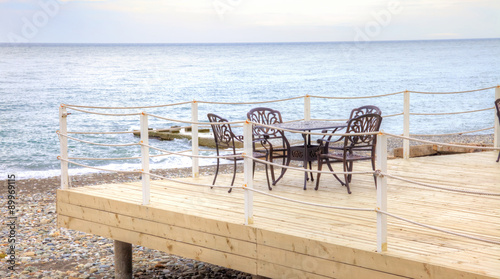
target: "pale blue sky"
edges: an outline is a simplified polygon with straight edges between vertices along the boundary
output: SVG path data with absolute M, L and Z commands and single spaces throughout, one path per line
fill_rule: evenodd
M 184 43 L 261 42 L 330 41 L 356 41 L 494 38 L 500 38 L 500 0 L 402 0 L 398 1 L 364 0 L 339 1 L 335 0 L 152 0 L 15 0 L 0 0 L 0 42 L 65 43 Z

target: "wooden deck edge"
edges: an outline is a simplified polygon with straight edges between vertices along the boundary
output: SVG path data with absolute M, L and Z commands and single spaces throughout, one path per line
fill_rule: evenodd
M 167 220 L 163 223 L 154 222 L 150 220 L 126 216 L 119 214 L 101 211 L 94 209 L 63 203 L 57 204 L 57 213 L 63 216 L 71 218 L 79 219 L 99 224 L 105 224 L 109 226 L 151 235 L 196 246 L 210 247 L 223 252 L 235 254 L 250 258 L 256 258 L 256 245 L 255 243 L 212 234 L 179 227 L 169 224 Z
M 431 264 L 418 262 L 384 253 L 362 250 L 334 244 L 266 230 L 261 228 L 203 218 L 128 202 L 125 202 L 69 190 L 58 190 L 57 197 L 58 226 L 98 235 L 109 238 L 147 247 L 169 253 L 234 269 L 253 274 L 271 277 L 291 278 L 287 275 L 302 278 L 467 278 L 485 279 L 490 277 Z
M 97 235 L 111 239 L 142 246 L 180 256 L 234 269 L 253 274 L 257 274 L 256 260 L 238 255 L 189 244 L 135 231 L 122 229 L 108 225 L 95 223 L 77 218 L 59 215 L 57 223 L 59 227 L 62 227 Z
M 328 277 L 339 278 L 446 278 L 452 279 L 457 278 L 486 279 L 495 277 L 464 271 L 429 263 L 424 263 L 391 255 L 390 252 L 378 253 L 374 251 L 368 251 L 330 243 L 264 230 L 257 230 L 257 248 L 259 259 L 263 259 L 274 264 L 285 266 L 289 268 L 301 269 L 307 272 L 319 273 Z M 270 253 L 279 253 L 274 248 L 282 251 L 271 260 L 266 255 Z M 338 265 L 335 269 L 328 265 L 333 264 Z M 351 266 L 348 270 L 343 270 L 347 266 Z M 321 267 L 321 272 L 316 271 Z
M 391 274 L 382 270 L 370 269 L 362 266 L 349 264 L 338 261 L 335 257 L 323 258 L 315 257 L 307 254 L 303 254 L 263 245 L 257 245 L 258 255 L 258 263 L 267 263 L 276 266 L 280 266 L 286 269 L 297 270 L 301 272 L 313 274 L 328 278 L 343 278 L 347 279 L 352 278 L 389 279 L 407 278 L 407 277 Z M 271 274 L 259 274 L 266 276 Z M 286 276 L 280 276 L 283 278 L 289 278 Z
M 83 193 L 69 190 L 57 190 L 57 203 L 66 203 L 118 214 L 131 217 L 148 216 L 148 220 L 161 223 L 165 220 L 175 220 L 175 226 L 232 238 L 247 241 L 255 242 L 256 238 L 256 233 L 255 228 L 248 226 L 242 226 L 238 224 L 190 215 L 172 211 L 165 210 L 149 206 L 144 206 L 138 203 L 125 202 Z

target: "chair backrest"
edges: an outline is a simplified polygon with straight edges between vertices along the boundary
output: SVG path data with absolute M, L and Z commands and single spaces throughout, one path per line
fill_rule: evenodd
M 231 129 L 230 124 L 211 124 L 212 129 L 216 146 L 217 152 L 219 151 L 219 148 L 232 148 L 235 152 L 235 144 L 234 140 L 235 136 Z M 228 120 L 217 115 L 210 113 L 206 115 L 211 123 L 223 123 L 228 122 Z
M 281 115 L 279 111 L 268 108 L 262 107 L 252 108 L 247 114 L 247 117 L 250 121 L 267 125 L 277 124 L 278 123 L 282 123 L 282 119 Z M 253 125 L 253 133 L 254 139 L 259 139 L 264 138 L 265 135 L 268 138 L 280 138 L 284 136 L 283 131 L 281 130 L 265 127 Z
M 495 103 L 497 114 L 497 116 L 500 122 L 500 98 L 498 99 L 497 100 L 496 98 Z
M 369 105 L 365 105 L 367 106 L 363 106 L 356 108 L 354 108 L 351 112 L 349 119 L 356 118 L 363 115 L 368 114 L 376 114 L 381 115 L 381 110 L 377 106 Z
M 348 122 L 348 125 L 346 129 L 346 133 L 366 133 L 379 131 L 382 121 L 382 117 L 378 114 L 365 114 L 358 117 L 350 119 Z M 362 146 L 376 146 L 376 141 L 377 135 L 355 135 L 351 136 L 344 136 L 345 139 L 344 146 L 346 149 L 361 145 Z

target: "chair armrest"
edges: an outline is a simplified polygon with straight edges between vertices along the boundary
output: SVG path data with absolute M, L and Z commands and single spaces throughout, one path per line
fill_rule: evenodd
M 238 140 L 239 142 L 243 142 L 244 141 L 243 136 L 244 135 L 234 135 L 234 139 Z
M 334 143 L 341 141 L 343 139 L 342 135 L 339 139 L 333 140 L 326 139 L 322 138 L 321 139 L 317 139 L 317 143 L 321 144 Z

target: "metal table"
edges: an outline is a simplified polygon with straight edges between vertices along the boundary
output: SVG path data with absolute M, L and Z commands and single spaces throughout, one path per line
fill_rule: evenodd
M 301 120 L 301 121 L 282 123 L 271 125 L 278 128 L 298 131 L 309 132 L 316 130 L 334 130 L 330 132 L 333 133 L 347 126 L 347 122 L 336 122 L 313 120 L 305 121 L 307 120 Z M 290 152 L 290 160 L 296 160 L 303 161 L 303 166 L 307 171 L 307 162 L 311 170 L 312 168 L 312 161 L 317 160 L 318 145 L 311 145 L 311 135 L 302 133 L 304 140 L 304 145 L 296 146 L 292 146 Z M 306 170 L 304 173 L 304 190 L 306 190 L 306 184 L 308 180 L 308 175 Z M 313 181 L 313 174 L 311 173 L 311 181 Z

